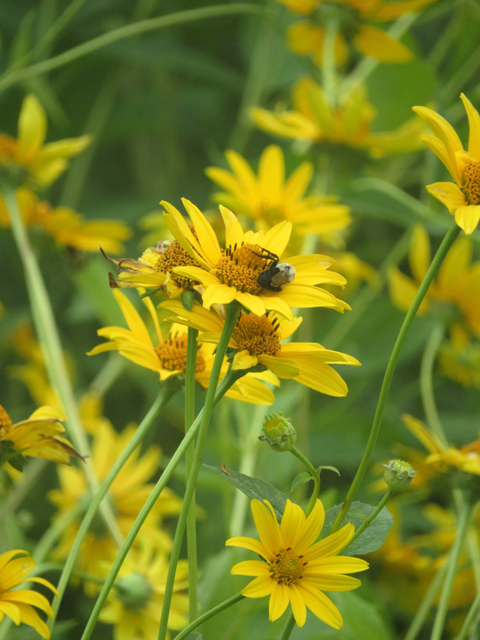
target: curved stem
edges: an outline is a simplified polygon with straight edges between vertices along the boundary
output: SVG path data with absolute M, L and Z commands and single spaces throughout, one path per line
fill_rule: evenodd
M 436 355 L 445 333 L 445 328 L 443 323 L 435 326 L 431 333 L 426 345 L 421 364 L 420 379 L 420 384 L 421 396 L 427 423 L 436 436 L 444 446 L 448 446 L 448 442 L 441 424 L 436 406 L 433 388 L 433 369 Z
M 308 459 L 295 447 L 291 448 L 291 453 L 295 456 L 302 462 L 309 472 L 314 482 L 314 488 L 306 510 L 304 514 L 308 517 L 312 511 L 315 505 L 320 489 L 320 477 L 319 473 Z
M 336 19 L 329 19 L 326 25 L 323 52 L 322 70 L 323 72 L 323 89 L 326 101 L 333 109 L 336 105 L 336 94 L 337 86 L 335 48 L 336 41 L 338 33 L 338 23 Z
M 424 598 L 416 612 L 415 616 L 409 627 L 405 636 L 404 640 L 415 640 L 420 632 L 423 626 L 438 592 L 444 580 L 448 565 L 448 559 L 447 562 L 440 568 L 435 577 L 429 586 Z
M 375 509 L 365 520 L 359 528 L 355 531 L 354 535 L 350 541 L 348 546 L 350 546 L 363 532 L 374 520 L 384 507 L 388 501 L 391 496 L 393 492 L 389 487 L 379 503 Z
M 454 222 L 447 233 L 432 262 L 405 318 L 396 341 L 387 366 L 368 442 L 357 472 L 340 511 L 329 533 L 334 533 L 339 529 L 350 506 L 356 495 L 367 469 L 381 426 L 384 411 L 392 380 L 402 348 L 411 325 L 420 306 L 447 253 L 460 232 L 460 228 Z
M 217 346 L 209 384 L 207 392 L 195 450 L 194 460 L 188 480 L 171 553 L 163 603 L 158 639 L 165 640 L 166 636 L 177 565 L 180 554 L 187 517 L 192 499 L 205 445 L 210 420 L 214 405 L 215 394 L 224 360 L 225 354 L 233 332 L 241 308 L 238 302 L 235 301 L 226 306 L 226 317 L 221 336 Z
M 246 597 L 239 593 L 238 593 L 205 613 L 192 622 L 175 637 L 175 640 L 183 640 L 195 629 L 203 623 Z
M 295 625 L 295 619 L 293 613 L 290 613 L 289 617 L 286 623 L 281 635 L 280 640 L 287 640 L 289 639 Z

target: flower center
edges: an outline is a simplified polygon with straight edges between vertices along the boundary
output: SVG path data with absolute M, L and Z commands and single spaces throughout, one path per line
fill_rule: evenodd
M 0 439 L 4 438 L 12 429 L 12 422 L 8 414 L 1 404 L 0 407 Z
M 169 337 L 166 341 L 158 346 L 155 351 L 161 363 L 162 368 L 171 371 L 179 370 L 183 375 L 186 369 L 187 349 L 187 335 Z M 199 348 L 197 352 L 196 369 L 196 373 L 203 371 L 206 365 L 205 360 Z
M 233 333 L 234 340 L 238 343 L 240 350 L 248 350 L 251 355 L 271 355 L 275 356 L 280 350 L 280 338 L 278 334 L 277 319 L 271 321 L 266 314 L 260 317 L 256 316 L 252 313 L 240 315 Z
M 477 440 L 467 445 L 460 448 L 460 451 L 470 457 L 479 457 L 480 455 L 480 440 Z
M 294 584 L 303 577 L 304 567 L 307 563 L 303 561 L 303 556 L 299 556 L 294 553 L 291 548 L 280 550 L 273 558 L 273 559 L 270 563 L 270 571 L 271 577 L 277 581 L 278 583 L 288 585 L 293 583 Z
M 467 165 L 464 170 L 463 177 L 463 191 L 469 205 L 476 205 L 480 204 L 480 162 L 474 162 Z
M 161 252 L 155 266 L 161 273 L 168 273 L 171 279 L 181 288 L 188 290 L 192 289 L 198 282 L 183 276 L 173 273 L 172 268 L 184 266 L 198 266 L 198 264 L 183 248 L 176 240 L 171 242 L 158 243 L 157 250 Z
M 262 253 L 262 248 L 254 244 L 243 244 L 238 248 L 236 244 L 233 248 L 230 245 L 223 253 L 222 257 L 216 266 L 216 275 L 223 284 L 236 287 L 237 291 L 246 292 L 258 295 L 262 289 L 257 280 L 259 275 L 270 267 L 272 258 Z

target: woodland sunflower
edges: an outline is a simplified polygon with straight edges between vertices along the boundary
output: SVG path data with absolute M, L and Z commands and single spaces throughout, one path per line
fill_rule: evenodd
M 39 616 L 34 607 L 46 613 L 48 617 L 53 618 L 53 611 L 47 599 L 41 594 L 33 590 L 17 589 L 24 582 L 35 582 L 41 584 L 51 590 L 54 594 L 58 595 L 56 588 L 48 581 L 40 577 L 26 577 L 35 567 L 35 561 L 29 555 L 27 551 L 19 550 L 11 550 L 0 555 L 0 623 L 6 614 L 17 626 L 21 623 L 31 626 L 44 638 L 50 639 L 50 632 L 46 624 Z M 19 555 L 23 557 L 14 558 Z
M 287 317 L 292 317 L 291 308 L 320 307 L 332 308 L 342 312 L 350 307 L 330 293 L 314 285 L 335 284 L 342 286 L 346 283 L 344 277 L 327 270 L 333 259 L 318 255 L 295 256 L 289 259 L 288 263 L 280 263 L 280 258 L 286 249 L 291 236 L 292 224 L 289 220 L 278 224 L 266 232 L 244 231 L 233 213 L 220 204 L 220 209 L 226 228 L 226 249 L 221 249 L 214 230 L 199 209 L 188 200 L 183 199 L 184 205 L 191 218 L 195 234 L 177 209 L 167 202 L 161 202 L 166 210 L 165 219 L 171 231 L 181 245 L 197 262 L 197 266 L 173 268 L 174 273 L 201 282 L 196 289 L 201 291 L 203 304 L 207 309 L 213 304 L 227 304 L 235 300 L 256 315 L 261 316 L 268 310 L 274 310 Z
M 22 183 L 34 186 L 39 185 L 44 186 L 49 185 L 57 179 L 68 167 L 67 159 L 80 153 L 90 142 L 91 138 L 87 135 L 78 138 L 61 140 L 53 143 L 44 144 L 46 135 L 47 121 L 44 109 L 34 94 L 28 94 L 23 101 L 18 124 L 18 140 L 6 134 L 0 134 L 0 164 L 7 168 L 19 168 L 25 170 L 26 178 Z
M 262 316 L 257 316 L 251 313 L 241 313 L 237 321 L 228 347 L 236 352 L 233 358 L 233 370 L 247 369 L 261 365 L 280 378 L 293 379 L 308 387 L 328 395 L 340 397 L 345 396 L 348 391 L 347 385 L 338 373 L 329 365 L 336 364 L 361 365 L 356 359 L 340 352 L 328 350 L 316 343 L 281 343 L 293 334 L 302 322 L 302 318 L 288 320 L 277 314 L 270 312 Z M 215 344 L 219 342 L 223 327 L 224 320 L 220 313 L 213 310 L 207 310 L 195 302 L 191 311 L 186 311 L 178 301 L 167 301 L 160 305 L 175 314 L 175 321 L 189 325 L 201 331 L 197 341 L 203 343 L 209 342 Z
M 113 293 L 121 309 L 129 328 L 115 327 L 108 327 L 97 330 L 99 335 L 108 338 L 110 341 L 99 345 L 87 354 L 94 355 L 107 351 L 116 350 L 123 356 L 138 365 L 157 372 L 162 382 L 173 376 L 184 376 L 186 367 L 187 345 L 187 333 L 183 325 L 171 326 L 168 338 L 164 339 L 160 330 L 157 314 L 150 299 L 144 297 L 143 302 L 147 307 L 155 328 L 157 348 L 153 343 L 148 330 L 139 314 L 124 294 L 115 289 Z M 269 382 L 278 386 L 278 381 L 275 376 L 265 373 L 251 373 L 235 382 L 225 395 L 233 399 L 254 404 L 273 405 L 274 395 L 264 382 Z M 214 359 L 214 346 L 205 344 L 198 348 L 197 355 L 195 379 L 203 388 L 208 388 Z M 225 377 L 228 366 L 225 360 L 220 377 Z
M 232 568 L 231 573 L 235 575 L 256 576 L 254 580 L 241 591 L 244 596 L 254 598 L 269 596 L 269 620 L 274 621 L 282 615 L 290 602 L 297 625 L 302 628 L 306 620 L 306 607 L 329 626 L 338 629 L 344 625 L 341 614 L 324 592 L 347 591 L 360 587 L 360 580 L 344 574 L 368 570 L 368 563 L 362 559 L 336 555 L 350 542 L 355 530 L 353 524 L 349 523 L 337 532 L 316 543 L 324 524 L 325 514 L 322 503 L 318 499 L 308 519 L 300 507 L 287 499 L 280 527 L 269 501 L 252 500 L 251 507 L 260 541 L 246 537 L 235 537 L 227 540 L 226 545 L 246 548 L 260 555 L 264 561 L 254 560 L 240 562 Z
M 455 216 L 455 221 L 463 230 L 467 234 L 471 234 L 476 228 L 480 219 L 480 115 L 466 96 L 462 93 L 461 98 L 468 116 L 469 126 L 469 138 L 468 151 L 464 150 L 461 141 L 452 126 L 442 116 L 428 108 L 419 106 L 412 108 L 430 127 L 435 135 L 424 135 L 420 138 L 442 162 L 456 182 L 439 182 L 427 186 L 428 192 L 447 207 L 450 213 Z

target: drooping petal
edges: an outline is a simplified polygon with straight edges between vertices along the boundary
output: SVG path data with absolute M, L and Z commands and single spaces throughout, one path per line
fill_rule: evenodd
M 297 377 L 300 372 L 298 365 L 294 360 L 286 358 L 280 358 L 275 356 L 259 355 L 258 357 L 258 361 L 269 369 L 273 373 L 281 379 L 289 379 Z
M 307 607 L 321 620 L 330 626 L 336 629 L 343 627 L 343 619 L 338 609 L 326 595 L 306 582 L 299 586 L 301 596 Z
M 412 59 L 413 55 L 409 49 L 386 33 L 378 29 L 363 24 L 354 39 L 356 46 L 363 54 L 374 58 L 385 63 L 402 63 L 407 62 Z
M 469 141 L 468 152 L 476 161 L 480 161 L 480 115 L 466 96 L 462 93 L 460 96 L 466 110 L 469 122 Z
M 473 205 L 466 206 L 460 207 L 455 211 L 455 220 L 459 227 L 460 226 L 467 235 L 469 235 L 477 228 L 480 218 L 480 205 L 473 206 Z
M 429 193 L 447 207 L 452 216 L 459 207 L 467 205 L 467 202 L 464 194 L 455 183 L 447 182 L 439 182 L 427 186 L 426 188 Z

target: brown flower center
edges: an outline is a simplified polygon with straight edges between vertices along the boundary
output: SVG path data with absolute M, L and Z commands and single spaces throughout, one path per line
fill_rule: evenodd
M 465 446 L 460 448 L 460 450 L 463 454 L 467 455 L 480 456 L 480 440 L 477 440 Z
M 231 246 L 226 249 L 216 267 L 216 274 L 220 281 L 229 286 L 234 286 L 238 291 L 251 293 L 257 295 L 262 291 L 262 287 L 259 285 L 257 280 L 259 275 L 270 267 L 272 259 L 267 255 L 262 255 L 262 248 L 254 244 L 243 244 L 238 248 L 236 244 L 233 248 Z
M 0 439 L 4 438 L 11 430 L 13 425 L 11 420 L 8 414 L 1 404 L 0 406 Z
M 303 556 L 296 555 L 291 548 L 280 550 L 273 558 L 273 559 L 270 563 L 270 571 L 271 577 L 279 583 L 287 585 L 294 584 L 303 577 L 304 568 L 307 563 L 303 561 Z
M 463 191 L 469 205 L 476 205 L 480 204 L 480 162 L 474 162 L 467 165 L 464 170 L 463 177 Z
M 158 271 L 162 273 L 168 273 L 173 281 L 181 288 L 188 290 L 192 289 L 198 282 L 183 276 L 173 273 L 172 268 L 184 266 L 199 266 L 197 262 L 183 249 L 176 239 L 174 242 L 164 244 L 155 266 Z M 161 245 L 158 246 L 159 250 Z
M 162 368 L 171 371 L 179 371 L 185 375 L 187 354 L 187 335 L 182 335 L 169 338 L 163 343 L 158 346 L 155 351 L 161 363 Z M 196 373 L 202 372 L 205 368 L 205 361 L 200 349 L 197 350 Z
M 278 332 L 277 319 L 271 321 L 266 314 L 259 317 L 251 313 L 240 315 L 233 333 L 233 338 L 238 344 L 241 350 L 248 350 L 251 355 L 271 355 L 275 356 L 280 350 L 280 338 Z

